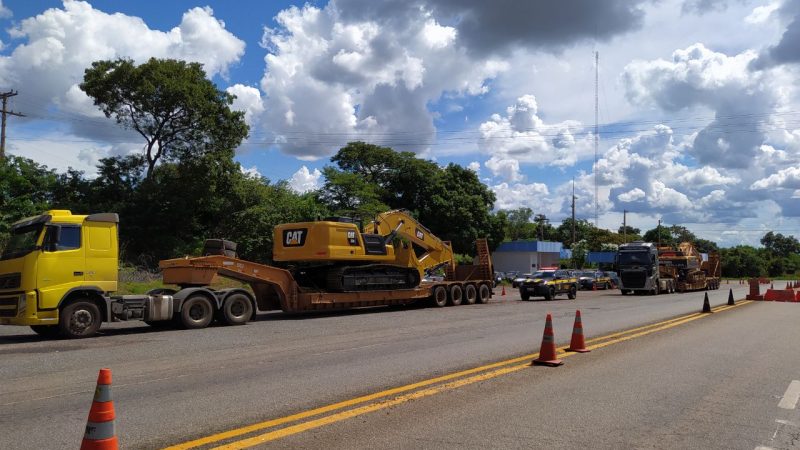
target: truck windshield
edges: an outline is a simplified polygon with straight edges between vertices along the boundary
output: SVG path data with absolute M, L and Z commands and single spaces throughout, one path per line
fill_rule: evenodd
M 44 224 L 36 224 L 29 226 L 13 229 L 9 240 L 5 248 L 0 255 L 0 260 L 4 260 L 16 258 L 23 256 L 36 249 L 36 243 Z
M 651 264 L 650 258 L 648 252 L 620 252 L 618 262 L 619 265 L 647 265 Z

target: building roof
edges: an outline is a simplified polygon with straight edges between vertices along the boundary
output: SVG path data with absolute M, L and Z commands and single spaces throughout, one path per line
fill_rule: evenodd
M 496 252 L 529 252 L 552 253 L 560 253 L 562 249 L 562 243 L 558 242 L 544 241 L 538 241 L 521 240 L 517 241 L 502 242 L 495 251 Z

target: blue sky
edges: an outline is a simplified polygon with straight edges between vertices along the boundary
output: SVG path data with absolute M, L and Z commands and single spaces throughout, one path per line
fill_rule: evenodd
M 10 118 L 8 150 L 61 170 L 69 166 L 91 173 L 98 158 L 141 151 L 140 140 L 103 117 L 77 87 L 85 67 L 95 59 L 170 57 L 202 62 L 217 86 L 238 96 L 235 107 L 246 111 L 252 134 L 236 153 L 243 168 L 273 180 L 286 179 L 300 192 L 320 185 L 320 170 L 343 143 L 356 139 L 416 152 L 420 157 L 470 166 L 497 195 L 496 208 L 529 207 L 557 223 L 569 216 L 569 199 L 575 179 L 578 217 L 593 220 L 597 204 L 599 226 L 616 230 L 626 209 L 629 224 L 647 230 L 659 221 L 685 226 L 720 245 L 753 244 L 768 230 L 800 235 L 800 110 L 797 93 L 800 50 L 790 36 L 800 30 L 800 1 L 630 0 L 538 2 L 459 0 L 337 0 L 333 2 L 231 1 L 3 1 L 0 10 L 0 85 L 20 92 L 10 105 L 28 118 Z M 599 155 L 595 164 L 593 137 L 595 81 L 594 51 L 599 52 Z

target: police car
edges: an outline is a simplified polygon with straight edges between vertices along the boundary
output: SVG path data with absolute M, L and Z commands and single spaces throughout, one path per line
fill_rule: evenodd
M 544 297 L 545 300 L 550 300 L 559 294 L 567 294 L 569 299 L 575 299 L 577 294 L 578 286 L 578 278 L 569 271 L 552 268 L 544 268 L 538 272 L 532 274 L 531 278 L 524 281 L 519 285 L 520 295 L 522 300 L 526 301 L 533 297 Z

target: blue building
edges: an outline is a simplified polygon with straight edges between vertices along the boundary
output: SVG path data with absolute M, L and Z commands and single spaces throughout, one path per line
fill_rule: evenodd
M 562 256 L 563 247 L 561 242 L 539 241 L 511 241 L 501 243 L 492 254 L 492 259 L 495 271 L 504 272 L 511 272 L 530 273 L 535 272 L 543 267 L 559 267 L 559 260 Z

